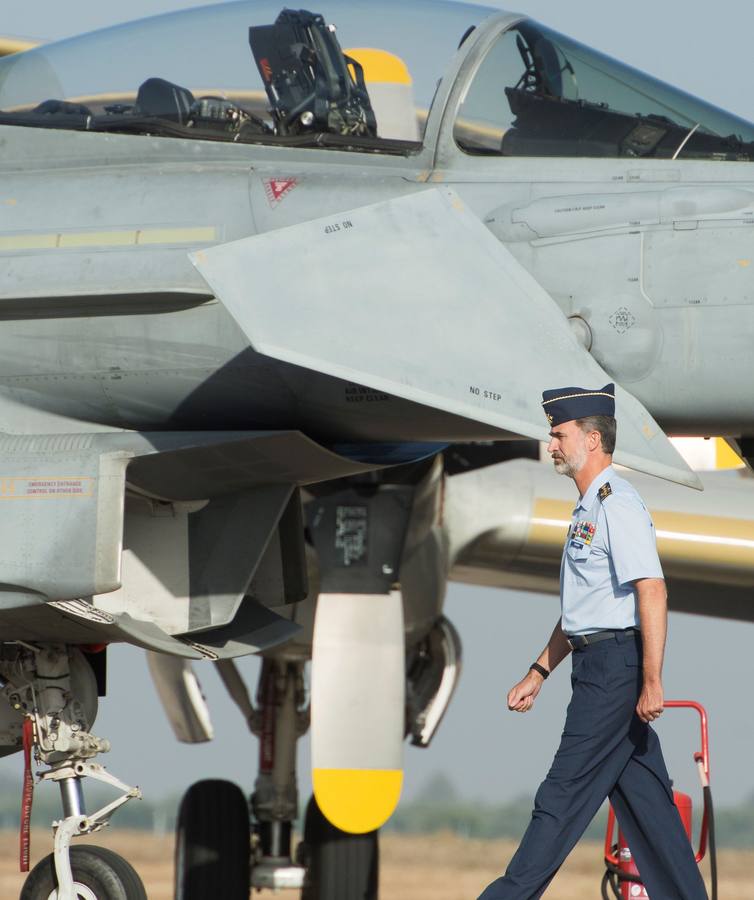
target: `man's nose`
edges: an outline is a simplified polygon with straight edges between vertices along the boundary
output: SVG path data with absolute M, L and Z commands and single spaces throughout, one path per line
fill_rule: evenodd
M 556 447 L 556 439 L 552 438 L 548 444 L 547 447 L 547 451 L 548 453 L 552 453 Z

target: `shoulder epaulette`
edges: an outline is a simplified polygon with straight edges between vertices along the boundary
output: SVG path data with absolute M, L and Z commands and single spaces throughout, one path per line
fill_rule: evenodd
M 598 494 L 601 501 L 603 501 L 612 494 L 612 490 L 609 482 L 607 482 L 599 488 Z

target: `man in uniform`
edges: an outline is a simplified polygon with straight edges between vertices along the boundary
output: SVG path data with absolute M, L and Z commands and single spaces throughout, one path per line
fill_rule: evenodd
M 611 467 L 616 435 L 614 384 L 596 390 L 573 387 L 544 391 L 542 404 L 551 426 L 549 449 L 557 471 L 574 479 L 580 494 L 567 535 L 560 571 L 561 616 L 545 648 L 524 678 L 508 693 L 508 706 L 511 711 L 528 712 L 549 673 L 573 650 L 572 693 L 561 742 L 549 773 L 536 794 L 531 822 L 504 876 L 489 884 L 478 900 L 535 900 L 540 897 L 604 801 L 609 796 L 651 900 L 707 900 L 707 893 L 673 798 L 669 779 L 656 732 L 648 725 L 663 712 L 662 668 L 667 624 L 667 598 L 652 521 L 637 491 Z

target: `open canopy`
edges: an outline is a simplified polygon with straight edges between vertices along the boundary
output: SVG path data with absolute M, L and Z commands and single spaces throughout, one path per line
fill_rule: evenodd
M 473 72 L 456 116 L 454 134 L 460 150 L 470 154 L 547 157 L 551 156 L 686 158 L 737 161 L 754 161 L 754 125 L 527 19 L 482 6 L 435 0 L 324 0 L 312 5 L 311 12 L 285 9 L 281 0 L 240 0 L 135 21 L 0 58 L 0 124 L 146 134 L 257 143 L 293 141 L 299 146 L 335 146 L 347 149 L 405 153 L 420 141 L 436 90 L 464 38 L 488 19 L 487 27 L 502 31 Z M 469 40 L 461 52 L 476 52 Z
M 267 59 L 255 59 L 250 42 L 250 29 L 274 24 L 286 4 L 280 0 L 241 0 L 139 20 L 47 45 L 0 60 L 0 109 L 6 114 L 0 121 L 37 126 L 141 131 L 159 134 L 160 117 L 171 134 L 171 125 L 197 137 L 207 136 L 199 125 L 207 125 L 213 109 L 200 107 L 201 98 L 223 99 L 272 128 L 269 98 L 262 75 Z M 370 93 L 378 93 L 383 82 L 410 88 L 412 115 L 419 118 L 414 133 L 419 137 L 437 86 L 466 32 L 496 11 L 485 7 L 433 0 L 384 0 L 378 4 L 364 0 L 319 0 L 308 7 L 336 29 L 334 34 L 342 49 L 364 63 Z M 161 117 L 155 90 L 145 99 L 144 84 L 154 79 L 172 86 L 172 108 L 166 104 Z M 214 136 L 238 141 L 238 130 L 214 128 Z M 377 132 L 383 138 L 401 137 L 378 120 Z

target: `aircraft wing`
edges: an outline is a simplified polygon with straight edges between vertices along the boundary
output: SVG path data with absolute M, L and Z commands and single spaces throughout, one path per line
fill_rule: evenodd
M 573 482 L 554 472 L 549 465 L 529 460 L 517 460 L 450 477 L 446 487 L 445 515 L 449 534 L 450 577 L 453 581 L 558 594 L 560 562 L 565 538 L 575 500 Z M 754 478 L 740 471 L 703 473 L 704 493 L 695 494 L 669 483 L 631 473 L 630 478 L 650 510 L 656 529 L 658 549 L 668 585 L 670 609 L 754 621 L 754 515 Z
M 601 386 L 612 380 L 578 341 L 558 305 L 449 188 L 431 188 L 406 196 L 192 253 L 194 264 L 260 353 L 491 426 L 505 433 L 544 440 L 549 430 L 539 401 L 543 389 L 568 385 Z M 646 409 L 628 392 L 617 386 L 616 405 L 620 424 L 615 462 L 698 489 L 700 483 Z M 269 265 L 271 260 L 291 260 L 291 265 Z

